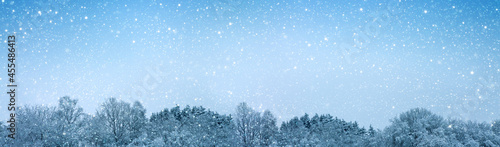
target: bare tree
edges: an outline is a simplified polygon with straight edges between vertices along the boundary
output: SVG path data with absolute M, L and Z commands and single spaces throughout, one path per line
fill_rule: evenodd
M 237 132 L 241 140 L 242 146 L 248 147 L 249 146 L 256 146 L 259 144 L 259 140 L 261 131 L 261 126 L 260 124 L 261 120 L 260 113 L 255 111 L 251 108 L 245 103 L 243 102 L 238 105 L 236 110 L 235 121 Z
M 102 124 L 103 129 L 108 137 L 108 139 L 115 143 L 112 145 L 126 145 L 139 136 L 140 136 L 141 130 L 144 124 L 143 123 L 145 120 L 145 110 L 139 102 L 136 102 L 132 108 L 129 103 L 121 101 L 116 100 L 116 98 L 109 98 L 106 102 L 102 104 L 101 111 L 97 111 L 97 116 L 103 125 Z
M 83 110 L 82 108 L 77 106 L 78 100 L 76 99 L 72 99 L 68 96 L 64 96 L 59 99 L 59 103 L 58 107 L 56 111 L 56 115 L 57 119 L 59 122 L 57 126 L 58 130 L 61 133 L 55 134 L 59 136 L 60 141 L 56 141 L 63 144 L 60 145 L 65 146 L 73 146 L 77 144 L 78 140 L 78 128 L 79 130 L 82 124 L 77 121 L 81 121 L 81 117 L 83 114 Z

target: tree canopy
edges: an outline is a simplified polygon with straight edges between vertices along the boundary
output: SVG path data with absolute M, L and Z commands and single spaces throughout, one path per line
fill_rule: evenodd
M 376 130 L 370 126 L 366 129 L 355 122 L 350 122 L 333 116 L 329 114 L 319 114 L 298 116 L 283 122 L 278 126 L 277 119 L 269 109 L 262 112 L 254 110 L 244 102 L 237 105 L 233 115 L 220 114 L 200 106 L 193 106 L 166 108 L 159 112 L 153 112 L 149 118 L 146 117 L 146 110 L 139 101 L 130 103 L 114 98 L 110 98 L 103 102 L 93 115 L 83 113 L 83 108 L 78 106 L 78 100 L 66 96 L 59 99 L 59 103 L 56 107 L 44 106 L 22 106 L 18 113 L 18 131 L 16 140 L 7 139 L 6 124 L 0 122 L 0 145 L 5 146 L 126 146 L 246 146 L 370 146 L 500 146 L 500 119 L 489 123 L 446 119 L 422 108 L 417 108 L 404 112 L 390 120 L 391 124 L 382 130 Z

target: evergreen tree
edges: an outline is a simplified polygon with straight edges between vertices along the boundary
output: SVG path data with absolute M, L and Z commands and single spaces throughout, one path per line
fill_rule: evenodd
M 500 120 L 495 120 L 494 122 L 493 120 L 492 126 L 492 130 L 496 135 L 500 136 Z
M 385 133 L 390 135 L 388 142 L 393 146 L 416 146 L 422 143 L 422 139 L 429 140 L 433 140 L 433 137 L 444 137 L 441 133 L 444 126 L 444 121 L 442 117 L 436 115 L 425 109 L 420 108 L 416 108 L 401 114 L 397 117 L 391 120 L 392 124 L 386 128 Z

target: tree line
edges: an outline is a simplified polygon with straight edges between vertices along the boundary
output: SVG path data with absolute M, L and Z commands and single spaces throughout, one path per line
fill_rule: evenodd
M 142 146 L 241 146 L 245 147 L 262 146 L 404 146 L 485 146 L 489 147 L 500 146 L 500 119 L 490 123 L 482 122 L 465 121 L 454 119 L 445 119 L 423 108 L 415 108 L 401 114 L 390 120 L 391 124 L 382 130 L 376 130 L 371 126 L 367 129 L 359 126 L 357 122 L 349 122 L 327 114 L 310 116 L 306 114 L 284 122 L 278 127 L 276 118 L 268 109 L 262 113 L 254 110 L 245 103 L 240 103 L 236 108 L 235 114 L 231 115 L 220 114 L 200 106 L 182 108 L 178 106 L 153 113 L 150 118 L 146 118 L 146 110 L 138 100 L 132 104 L 113 98 L 109 98 L 102 104 L 95 114 L 86 114 L 81 107 L 77 105 L 78 100 L 65 96 L 59 99 L 59 103 L 57 107 L 43 106 L 25 106 L 17 111 L 17 128 L 16 139 L 7 138 L 7 125 L 0 121 L 0 146 Z

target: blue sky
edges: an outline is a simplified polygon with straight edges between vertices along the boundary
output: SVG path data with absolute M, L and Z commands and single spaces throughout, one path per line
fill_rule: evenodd
M 237 103 L 246 102 L 259 111 L 269 109 L 282 121 L 308 113 L 330 114 L 349 121 L 358 121 L 363 127 L 371 124 L 378 128 L 388 125 L 391 118 L 404 111 L 417 107 L 426 108 L 445 117 L 456 117 L 481 121 L 489 121 L 500 118 L 500 92 L 499 77 L 500 73 L 499 28 L 499 1 L 400 1 L 248 1 L 230 0 L 200 1 L 52 1 L 14 1 L 6 0 L 1 3 L 1 46 L 7 47 L 6 40 L 8 35 L 15 34 L 18 39 L 17 56 L 18 105 L 45 105 L 56 106 L 58 98 L 66 95 L 79 99 L 79 103 L 87 113 L 94 113 L 105 98 L 114 97 L 130 102 L 137 100 L 143 102 L 149 113 L 179 105 L 200 105 L 224 114 L 233 113 Z M 0 101 L 0 115 L 7 117 L 7 94 L 4 100 Z M 7 72 L 1 75 L 0 89 L 7 91 Z M 6 48 L 0 65 L 7 70 Z

